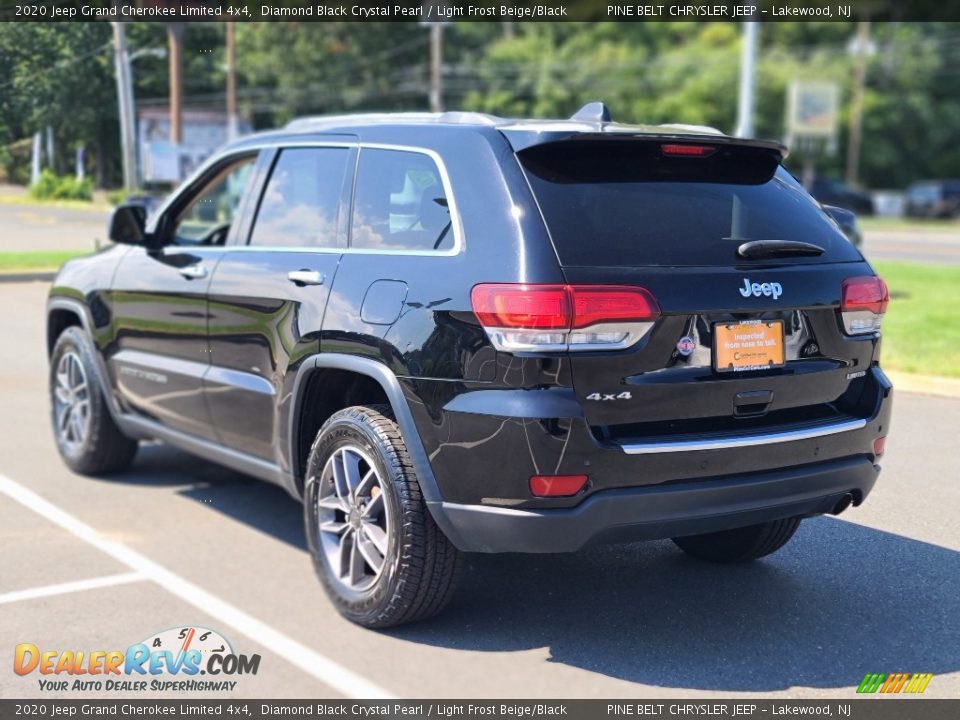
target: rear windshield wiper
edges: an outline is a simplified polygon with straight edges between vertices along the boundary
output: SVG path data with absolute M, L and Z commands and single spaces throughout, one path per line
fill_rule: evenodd
M 798 241 L 780 240 L 755 240 L 742 243 L 737 250 L 737 255 L 742 258 L 749 259 L 754 259 L 797 256 L 818 256 L 824 254 L 824 248 L 813 244 Z

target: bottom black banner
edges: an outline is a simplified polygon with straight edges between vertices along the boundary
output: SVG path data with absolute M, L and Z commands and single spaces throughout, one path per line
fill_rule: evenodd
M 325 718 L 473 718 L 498 719 L 561 717 L 588 720 L 619 718 L 766 718 L 825 717 L 861 720 L 954 720 L 960 716 L 960 700 L 942 700 L 914 698 L 875 697 L 871 699 L 803 701 L 799 700 L 713 700 L 707 701 L 645 700 L 470 700 L 438 701 L 416 700 L 394 701 L 278 700 L 0 700 L 0 720 L 13 718 L 92 717 L 143 717 L 192 718 L 213 716 L 248 718 L 275 718 L 297 716 Z

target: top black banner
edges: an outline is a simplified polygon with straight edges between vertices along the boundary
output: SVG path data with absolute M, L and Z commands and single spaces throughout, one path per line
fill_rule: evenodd
M 369 0 L 336 2 L 328 0 L 256 0 L 226 2 L 219 0 L 140 0 L 121 2 L 103 0 L 0 0 L 0 20 L 17 22 L 106 21 L 210 22 L 283 21 L 320 22 L 326 21 L 435 23 L 489 21 L 542 22 L 591 21 L 651 22 L 660 21 L 721 21 L 754 20 L 764 22 L 848 22 L 867 19 L 877 22 L 892 21 L 960 21 L 960 0 L 759 0 L 731 2 L 727 0 L 704 0 L 703 4 L 675 2 L 657 2 L 650 4 L 604 0 L 573 0 L 546 2 L 522 0 L 421 1 L 417 0 Z

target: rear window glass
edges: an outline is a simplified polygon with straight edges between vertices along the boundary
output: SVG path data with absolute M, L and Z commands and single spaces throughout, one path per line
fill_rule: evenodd
M 450 212 L 439 170 L 431 157 L 421 153 L 371 148 L 362 148 L 357 175 L 351 236 L 351 246 L 355 248 L 395 251 L 447 251 L 455 245 Z
M 739 245 L 750 240 L 787 240 L 816 244 L 825 250 L 817 257 L 788 257 L 779 262 L 804 263 L 860 261 L 860 254 L 797 181 L 784 170 L 769 151 L 746 148 L 723 148 L 709 157 L 665 157 L 658 142 L 590 140 L 562 142 L 536 146 L 518 154 L 540 207 L 563 265 L 637 265 L 686 266 L 767 263 L 771 260 L 744 260 L 736 255 Z

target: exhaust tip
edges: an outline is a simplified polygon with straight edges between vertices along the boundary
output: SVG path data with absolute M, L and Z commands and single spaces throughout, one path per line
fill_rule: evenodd
M 830 512 L 833 515 L 839 515 L 847 509 L 849 508 L 853 501 L 853 496 L 851 493 L 847 493 L 834 505 Z

